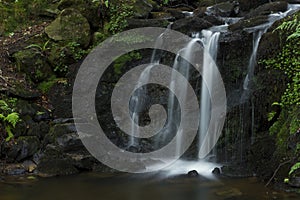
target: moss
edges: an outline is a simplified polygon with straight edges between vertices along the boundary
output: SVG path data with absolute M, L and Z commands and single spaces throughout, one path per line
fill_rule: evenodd
M 126 54 L 120 57 L 114 61 L 114 72 L 117 74 L 121 74 L 122 67 L 128 62 L 132 61 L 133 60 L 140 60 L 141 58 L 141 57 L 140 53 L 135 52 L 131 52 L 128 54 Z

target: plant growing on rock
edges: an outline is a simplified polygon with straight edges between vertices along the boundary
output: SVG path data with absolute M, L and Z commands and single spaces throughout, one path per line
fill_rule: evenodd
M 4 100 L 0 100 L 0 111 L 1 109 L 0 117 L 0 121 L 3 126 L 4 124 L 4 126 L 7 136 L 5 140 L 8 141 L 15 136 L 13 134 L 12 132 L 12 129 L 15 128 L 16 125 L 20 119 L 19 118 L 19 114 L 12 109 Z

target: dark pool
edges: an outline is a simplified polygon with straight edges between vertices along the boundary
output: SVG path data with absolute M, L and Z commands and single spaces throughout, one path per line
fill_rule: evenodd
M 227 200 L 240 199 L 244 200 L 279 199 L 300 199 L 300 196 L 293 193 L 285 193 L 273 190 L 267 188 L 255 178 L 239 179 L 231 179 L 223 178 L 216 180 L 204 180 L 200 178 L 181 177 L 165 178 L 158 174 L 145 175 L 119 174 L 107 174 L 87 173 L 74 176 L 49 178 L 21 177 L 15 178 L 11 177 L 5 178 L 0 182 L 0 200 L 55 200 L 87 200 L 91 199 L 112 200 L 158 200 L 162 199 L 169 200 L 191 200 L 195 199 L 200 200 Z

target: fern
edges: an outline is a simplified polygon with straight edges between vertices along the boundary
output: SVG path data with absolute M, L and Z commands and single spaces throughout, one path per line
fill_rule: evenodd
M 10 141 L 14 136 L 12 132 L 12 128 L 15 128 L 16 125 L 20 120 L 19 114 L 15 112 L 13 112 L 13 109 L 9 107 L 9 105 L 4 100 L 0 100 L 0 111 L 3 113 L 0 113 L 0 122 L 2 122 L 5 128 L 5 130 L 7 134 L 6 141 Z
M 286 32 L 293 32 L 287 37 L 287 41 L 288 40 L 295 38 L 299 38 L 300 36 L 300 26 L 299 15 L 295 15 L 293 20 L 283 22 L 282 24 L 277 27 L 274 31 L 276 31 L 278 30 L 283 33 Z
M 4 120 L 8 122 L 10 124 L 15 128 L 16 125 L 19 120 L 19 114 L 15 112 L 8 114 Z
M 290 175 L 297 170 L 300 169 L 300 162 L 298 162 L 292 166 L 290 170 L 289 175 Z

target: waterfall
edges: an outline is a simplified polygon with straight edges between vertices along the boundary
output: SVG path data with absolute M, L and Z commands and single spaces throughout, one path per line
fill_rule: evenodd
M 194 47 L 195 44 L 200 41 L 197 34 L 196 34 L 196 38 L 195 38 L 188 43 L 186 47 L 180 50 L 176 56 L 173 66 L 173 69 L 177 71 L 183 75 L 187 80 L 189 80 L 189 76 L 190 64 L 181 57 L 184 57 L 189 59 L 187 60 L 192 60 L 194 55 L 193 53 Z M 179 124 L 176 122 L 180 122 L 180 114 L 178 111 L 177 105 L 175 103 L 175 98 L 174 94 L 170 92 L 169 94 L 168 105 L 168 121 L 167 125 L 169 129 L 169 133 L 175 123 L 177 125 Z M 172 91 L 172 89 L 174 90 L 175 85 L 175 81 L 173 81 L 179 79 L 177 78 L 178 74 L 173 72 L 171 78 L 170 87 Z M 182 138 L 178 137 L 177 136 L 176 145 L 176 153 L 178 156 L 181 149 L 182 139 Z M 182 97 L 186 97 L 187 85 L 183 83 L 182 85 L 181 83 L 179 90 Z M 165 138 L 162 139 L 165 140 Z M 178 130 L 181 131 L 183 130 Z
M 157 49 L 162 46 L 163 42 L 162 37 L 163 39 L 163 34 L 161 34 L 157 39 L 155 43 L 155 48 L 152 54 L 150 64 L 146 68 L 141 74 L 138 80 L 138 82 L 135 88 L 135 91 L 137 91 L 132 97 L 129 103 L 133 105 L 132 117 L 131 132 L 131 134 L 130 139 L 127 146 L 128 148 L 133 147 L 137 147 L 138 145 L 136 142 L 136 136 L 139 136 L 139 114 L 145 106 L 146 101 L 142 98 L 147 96 L 147 88 L 143 88 L 140 86 L 142 86 L 147 83 L 148 83 L 151 71 L 151 69 L 155 66 L 159 64 L 160 58 L 160 51 Z
M 203 63 L 202 80 L 201 99 L 200 104 L 201 102 L 200 109 L 200 118 L 199 141 L 199 155 L 201 155 L 201 146 L 204 139 L 207 134 L 207 130 L 210 122 L 211 106 L 210 96 L 209 92 L 212 88 L 213 83 L 212 76 L 213 72 L 212 61 L 215 61 L 217 57 L 218 47 L 218 43 L 220 32 L 215 32 L 215 33 L 209 30 L 203 30 L 202 33 L 201 43 L 202 42 L 204 48 Z

